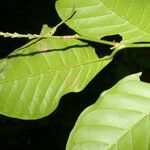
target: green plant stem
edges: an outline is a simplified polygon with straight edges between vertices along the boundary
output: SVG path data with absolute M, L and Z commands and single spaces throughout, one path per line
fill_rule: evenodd
M 105 40 L 98 39 L 91 37 L 89 37 L 77 35 L 74 37 L 77 39 L 90 41 L 103 44 L 109 45 L 113 46 L 114 44 L 114 42 L 105 41 Z
M 23 38 L 34 39 L 39 38 L 37 39 L 44 38 L 49 38 L 56 39 L 54 38 L 70 39 L 76 39 L 90 41 L 94 42 L 108 45 L 113 46 L 111 49 L 116 49 L 120 47 L 122 48 L 120 49 L 127 48 L 131 48 L 150 47 L 150 43 L 137 44 L 121 45 L 121 42 L 119 47 L 115 47 L 116 43 L 114 42 L 107 41 L 99 39 L 98 39 L 91 37 L 81 36 L 77 34 L 73 35 L 59 36 L 44 35 L 30 34 L 21 34 L 14 32 L 16 33 L 11 33 L 5 32 L 7 33 L 0 32 L 0 36 L 6 37 L 17 38 Z
M 150 43 L 145 43 L 143 44 L 133 44 L 125 45 L 124 49 L 125 48 L 135 48 L 146 47 L 150 47 Z
M 40 38 L 55 38 L 70 39 L 77 39 L 90 41 L 99 43 L 104 44 L 110 45 L 113 46 L 114 44 L 114 42 L 104 41 L 106 40 L 100 40 L 95 38 L 82 36 L 76 34 L 76 35 L 59 36 L 53 36 L 45 35 L 29 34 L 23 34 L 15 33 L 11 33 L 5 32 L 7 33 L 0 32 L 0 36 L 6 37 L 17 38 L 27 38 L 31 39 Z
M 125 46 L 120 46 L 122 47 L 117 48 L 109 55 L 105 56 L 102 58 L 100 58 L 101 61 L 113 59 L 114 55 L 119 51 L 125 48 L 123 47 Z
M 0 32 L 0 36 L 2 36 L 8 38 L 8 37 L 13 38 L 26 38 L 30 39 L 41 38 L 49 38 L 47 37 L 56 38 L 53 36 L 44 35 L 30 34 L 21 34 L 14 32 L 16 33 L 11 33 L 5 32 L 7 33 Z

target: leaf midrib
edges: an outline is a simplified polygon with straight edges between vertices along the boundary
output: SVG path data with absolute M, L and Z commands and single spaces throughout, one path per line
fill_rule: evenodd
M 131 126 L 131 128 L 128 128 L 124 131 L 124 133 L 122 133 L 122 135 L 118 138 L 118 140 L 116 140 L 118 144 L 118 141 L 120 141 L 122 137 L 123 138 L 128 132 L 131 131 L 131 134 L 132 134 L 132 128 L 134 128 L 134 126 L 135 126 L 141 121 L 148 115 L 149 117 L 150 113 L 147 114 L 146 113 L 143 113 L 143 115 L 137 121 L 135 121 L 135 123 Z M 115 146 L 116 142 L 113 142 L 110 146 L 109 149 L 112 148 L 114 144 Z M 133 143 L 133 138 L 132 138 L 132 143 Z M 118 147 L 118 145 L 117 146 Z M 133 137 L 133 136 L 132 137 Z
M 82 64 L 75 65 L 67 68 L 67 67 L 63 69 L 51 70 L 47 72 L 38 74 L 36 75 L 37 74 L 31 75 L 17 79 L 15 79 L 7 81 L 1 82 L 0 85 L 10 82 L 13 82 L 17 80 L 18 81 L 25 79 L 30 77 L 31 78 L 43 75 L 49 74 L 51 72 L 58 72 L 65 71 L 70 69 L 70 70 L 75 68 L 87 65 L 89 65 L 101 62 L 103 60 L 99 59 L 98 60 L 90 61 L 91 62 L 86 62 Z M 107 61 L 110 59 L 106 60 Z

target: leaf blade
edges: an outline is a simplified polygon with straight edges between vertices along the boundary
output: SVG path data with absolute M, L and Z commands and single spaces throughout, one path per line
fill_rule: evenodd
M 150 2 L 146 1 L 146 3 L 142 1 L 138 0 L 139 1 L 133 0 L 132 1 L 132 6 L 128 14 L 125 12 L 128 10 L 129 6 L 128 0 L 124 1 L 119 0 L 113 1 L 101 0 L 91 1 L 91 0 L 87 2 L 86 0 L 78 1 L 67 0 L 63 1 L 64 0 L 60 0 L 56 2 L 56 8 L 59 15 L 63 20 L 71 11 L 71 8 L 75 7 L 76 11 L 75 15 L 68 21 L 67 20 L 66 24 L 78 33 L 85 36 L 85 35 L 90 37 L 101 38 L 105 36 L 117 34 L 120 34 L 123 38 L 123 39 L 122 43 L 129 44 L 136 42 L 149 42 L 150 40 L 150 35 L 148 19 L 149 21 L 150 19 L 149 15 L 137 15 L 140 14 L 135 10 L 141 9 L 140 13 L 144 14 L 148 14 L 150 13 L 148 7 L 150 6 Z M 139 4 L 137 9 L 136 4 Z M 113 6 L 115 5 L 116 7 Z
M 97 102 L 83 111 L 79 117 L 77 122 L 69 137 L 67 145 L 67 150 L 76 149 L 82 149 L 83 147 L 88 149 L 87 145 L 91 145 L 90 149 L 127 149 L 131 150 L 136 149 L 141 149 L 145 150 L 149 148 L 150 138 L 150 123 L 149 119 L 150 111 L 150 94 L 149 96 L 150 84 L 139 81 L 140 74 L 134 74 L 127 77 L 118 82 L 115 86 L 108 90 L 102 93 L 100 97 Z M 137 87 L 131 86 L 133 87 L 125 92 L 126 88 L 134 83 Z M 93 143 L 99 143 L 99 147 L 96 146 L 98 145 Z M 139 90 L 140 84 L 142 89 Z M 145 91 L 144 94 L 142 94 L 142 91 Z M 133 94 L 131 94 L 133 90 Z M 145 89 L 142 88 L 145 87 Z M 137 93 L 140 92 L 140 94 Z
M 51 113 L 55 110 L 59 103 L 60 98 L 67 93 L 72 92 L 76 92 L 81 91 L 96 74 L 112 60 L 100 61 L 100 60 L 95 53 L 94 49 L 90 47 L 85 43 L 78 40 L 70 39 L 72 40 L 54 39 L 42 39 L 34 43 L 29 44 L 21 49 L 16 51 L 10 55 L 9 55 L 7 59 L 1 60 L 0 67 L 1 72 L 0 89 L 0 113 L 6 115 L 22 119 L 35 119 L 40 118 L 46 116 Z

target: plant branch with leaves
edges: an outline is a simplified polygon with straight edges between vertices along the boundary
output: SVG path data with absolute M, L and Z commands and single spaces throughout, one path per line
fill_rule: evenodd
M 47 25 L 43 25 L 40 35 L 34 34 L 4 33 L 0 31 L 0 36 L 15 38 L 27 38 L 32 40 L 29 43 L 11 53 L 9 56 L 0 60 L 0 113 L 7 116 L 22 119 L 38 119 L 46 116 L 52 113 L 57 107 L 62 96 L 71 92 L 78 92 L 85 88 L 87 85 L 95 76 L 99 72 L 112 61 L 115 54 L 119 51 L 127 48 L 150 47 L 150 14 L 150 2 L 146 0 L 133 0 L 130 4 L 128 0 L 123 1 L 119 0 L 96 0 L 92 1 L 82 0 L 77 1 L 73 0 L 58 0 L 56 3 L 56 9 L 60 17 L 63 21 L 51 29 Z M 119 150 L 124 149 L 139 150 L 148 150 L 150 147 L 150 122 L 149 118 L 150 112 L 150 84 L 139 80 L 141 74 L 137 73 L 126 77 L 120 81 L 109 90 L 103 92 L 96 103 L 84 110 L 77 121 L 75 126 L 70 134 L 66 149 L 70 150 L 74 149 L 78 150 L 83 149 L 101 150 L 113 149 Z M 96 55 L 94 48 L 89 45 L 87 41 L 109 45 L 112 53 L 101 58 Z M 59 36 L 55 35 L 56 29 L 64 23 L 77 33 L 74 35 L 67 35 Z M 104 36 L 114 35 L 119 34 L 122 38 L 121 42 L 102 40 Z

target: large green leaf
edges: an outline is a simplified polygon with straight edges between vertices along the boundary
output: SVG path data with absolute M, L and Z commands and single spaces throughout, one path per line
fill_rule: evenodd
M 150 84 L 142 82 L 139 79 L 140 74 L 135 74 L 127 77 L 118 82 L 115 86 L 108 90 L 102 93 L 100 97 L 96 103 L 85 110 L 80 116 L 75 126 L 70 135 L 67 146 L 67 150 L 127 150 L 146 150 L 150 149 Z
M 101 61 L 97 56 L 93 48 L 87 44 L 83 42 L 77 40 L 71 39 L 66 40 L 60 39 L 48 39 L 42 39 L 38 41 L 37 40 L 33 41 L 19 50 L 16 51 L 10 55 L 7 58 L 0 61 L 0 113 L 9 116 L 24 119 L 35 119 L 40 118 L 49 114 L 54 111 L 58 104 L 61 97 L 65 94 L 69 92 L 77 92 L 83 89 L 94 76 L 108 64 L 112 60 L 107 60 Z
M 78 33 L 85 36 L 91 36 L 97 38 L 98 38 L 109 35 L 120 34 L 123 38 L 123 43 L 131 43 L 135 42 L 146 41 L 150 42 L 150 1 L 148 0 L 87 0 L 58 0 L 56 4 L 56 8 L 59 15 L 63 20 L 69 15 L 73 8 L 75 8 L 76 12 L 74 16 L 68 21 L 66 22 L 68 26 L 75 30 Z

